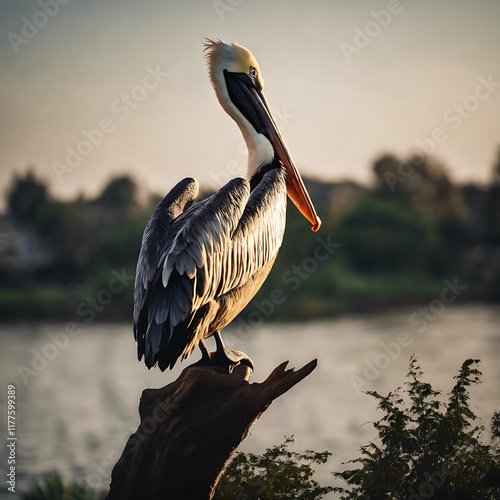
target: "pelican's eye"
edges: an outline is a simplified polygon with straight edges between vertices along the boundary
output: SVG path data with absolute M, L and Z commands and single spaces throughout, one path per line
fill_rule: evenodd
M 252 66 L 250 66 L 249 70 L 249 74 L 250 76 L 255 77 L 257 74 L 256 68 Z

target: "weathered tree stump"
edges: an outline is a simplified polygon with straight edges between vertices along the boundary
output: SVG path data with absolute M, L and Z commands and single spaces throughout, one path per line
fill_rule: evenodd
M 283 394 L 313 371 L 318 361 L 313 360 L 298 371 L 286 370 L 287 361 L 276 367 L 263 383 L 248 383 L 252 370 L 246 365 L 236 365 L 229 374 L 215 367 L 192 365 L 183 370 L 177 380 L 160 389 L 147 389 L 143 391 L 139 407 L 141 422 L 136 432 L 130 436 L 122 455 L 113 470 L 108 500 L 204 500 L 212 498 L 217 481 L 229 458 L 247 434 L 252 423 L 266 410 L 273 400 Z

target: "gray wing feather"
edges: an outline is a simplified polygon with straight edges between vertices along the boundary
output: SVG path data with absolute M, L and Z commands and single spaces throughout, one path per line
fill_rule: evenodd
M 232 235 L 238 226 L 250 195 L 249 183 L 243 179 L 238 178 L 231 181 L 214 195 L 193 214 L 178 231 L 172 244 L 165 256 L 162 271 L 162 285 L 167 288 L 173 269 L 180 275 L 185 275 L 191 280 L 198 281 L 198 275 L 203 284 L 196 289 L 201 289 L 201 293 L 194 293 L 194 301 L 191 308 L 204 304 L 203 298 L 212 297 L 220 283 L 220 270 L 213 264 L 225 257 L 232 243 Z
M 156 275 L 164 245 L 172 222 L 192 204 L 198 193 L 198 182 L 191 178 L 186 178 L 178 183 L 164 198 L 158 205 L 149 220 L 144 232 L 136 272 L 136 277 L 134 291 L 134 333 L 137 339 L 138 324 L 140 320 L 140 316 L 149 292 L 150 286 Z
M 265 174 L 261 182 L 251 193 L 248 181 L 241 179 L 233 179 L 215 194 L 181 214 L 171 225 L 169 238 L 160 258 L 154 282 L 154 291 L 149 301 L 148 326 L 144 339 L 147 365 L 152 367 L 160 349 L 168 349 L 170 341 L 178 335 L 186 335 L 182 342 L 178 338 L 175 345 L 182 345 L 184 350 L 173 356 L 172 367 L 178 355 L 187 355 L 195 347 L 191 343 L 197 332 L 174 331 L 176 326 L 186 321 L 191 323 L 197 312 L 211 300 L 243 285 L 275 256 L 282 241 L 285 218 L 285 198 L 284 176 L 276 169 Z M 159 331 L 162 336 L 160 343 L 157 337 Z M 276 196 L 284 197 L 277 201 Z
M 276 203 L 270 198 L 275 191 L 265 182 L 266 177 L 250 195 L 247 181 L 236 179 L 225 188 L 221 198 L 206 206 L 179 231 L 170 250 L 166 256 L 163 266 L 162 275 L 163 286 L 167 287 L 173 268 L 181 275 L 187 276 L 195 285 L 189 312 L 201 307 L 216 296 L 221 295 L 245 283 L 275 256 L 281 244 L 283 234 L 285 214 L 285 203 Z M 188 316 L 179 316 L 181 322 Z M 276 184 L 275 178 L 270 176 L 272 181 Z M 172 320 L 172 325 L 176 326 L 177 322 Z

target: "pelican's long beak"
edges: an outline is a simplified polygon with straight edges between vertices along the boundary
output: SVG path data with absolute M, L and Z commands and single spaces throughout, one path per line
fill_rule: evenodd
M 286 146 L 261 90 L 256 85 L 249 75 L 242 73 L 233 73 L 225 72 L 226 81 L 231 99 L 256 130 L 266 136 L 270 141 L 286 172 L 286 178 L 287 194 L 302 214 L 312 225 L 312 230 L 317 231 L 321 225 L 321 221 L 317 214 L 301 177 L 293 162 Z

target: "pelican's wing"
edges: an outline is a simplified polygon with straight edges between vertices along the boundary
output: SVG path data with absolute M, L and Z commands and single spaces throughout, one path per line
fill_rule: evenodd
M 191 178 L 186 178 L 178 183 L 164 198 L 158 205 L 147 223 L 143 236 L 142 243 L 137 265 L 134 292 L 134 335 L 136 339 L 139 331 L 147 328 L 147 314 L 144 318 L 143 309 L 151 290 L 151 284 L 156 276 L 163 249 L 168 238 L 172 222 L 192 204 L 198 193 L 198 182 Z
M 264 179 L 251 194 L 248 180 L 234 179 L 211 197 L 197 205 L 176 220 L 173 226 L 182 225 L 162 258 L 161 272 L 155 280 L 155 289 L 149 305 L 148 328 L 144 340 L 147 366 L 153 366 L 160 351 L 171 350 L 167 365 L 173 366 L 179 356 L 187 356 L 196 345 L 196 333 L 193 329 L 188 333 L 186 328 L 174 332 L 175 327 L 181 323 L 188 325 L 195 319 L 196 313 L 210 301 L 244 284 L 276 255 L 282 240 L 284 221 L 284 204 L 275 203 L 274 196 L 284 196 L 284 178 L 277 168 L 264 175 Z
M 276 255 L 282 242 L 285 224 L 286 193 L 284 175 L 280 169 L 272 169 L 264 175 L 263 179 L 252 192 L 238 225 L 232 236 L 230 250 L 227 255 L 227 259 L 217 263 L 223 270 L 220 295 L 245 284 L 250 279 L 272 260 Z

